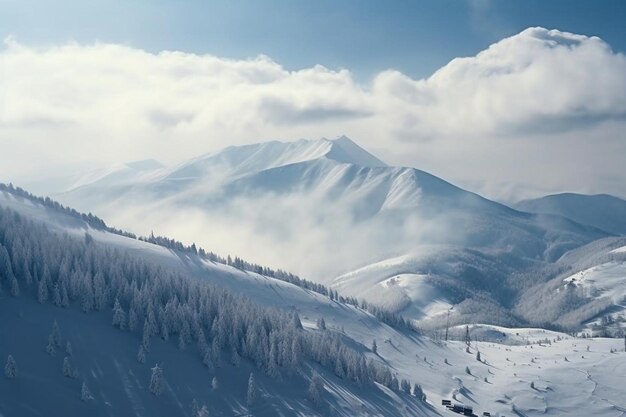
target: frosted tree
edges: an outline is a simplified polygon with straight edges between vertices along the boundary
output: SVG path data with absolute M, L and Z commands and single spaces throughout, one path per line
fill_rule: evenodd
M 48 298 L 48 285 L 46 280 L 46 276 L 45 274 L 39 282 L 37 296 L 38 301 L 42 304 L 46 302 Z
M 375 338 L 372 342 L 372 344 L 371 349 L 374 354 L 377 354 L 377 344 Z
M 203 405 L 197 412 L 195 416 L 196 417 L 209 417 L 209 413 L 208 409 L 206 405 Z
M 5 376 L 10 379 L 17 377 L 18 373 L 17 364 L 12 355 L 8 355 L 7 361 L 4 370 Z
M 413 396 L 414 396 L 418 399 L 424 402 L 426 401 L 426 395 L 420 385 L 416 383 L 413 387 Z
M 231 364 L 237 368 L 240 366 L 241 360 L 239 353 L 238 354 L 237 350 L 233 345 L 231 356 Z
M 246 396 L 247 402 L 248 407 L 253 406 L 256 401 L 258 394 L 258 390 L 253 373 L 250 373 L 250 375 L 248 381 L 247 398 Z
M 7 250 L 4 246 L 0 240 L 0 277 L 4 276 L 10 280 L 14 275 L 13 269 L 11 263 L 11 258 Z
M 67 289 L 64 283 L 62 283 L 61 288 L 61 306 L 64 307 L 69 307 L 70 302 L 69 300 L 69 296 L 67 290 Z
M 133 332 L 137 329 L 138 325 L 138 319 L 136 311 L 132 306 L 129 310 L 128 317 L 128 329 L 132 332 Z
M 54 288 L 53 286 L 52 298 L 53 304 L 58 307 L 62 306 L 62 298 L 60 289 L 58 283 L 55 283 Z
M 74 376 L 70 360 L 70 358 L 66 356 L 64 358 L 62 370 L 63 371 L 63 375 L 68 378 L 72 378 Z
M 145 363 L 146 359 L 146 351 L 143 344 L 140 344 L 138 349 L 137 356 L 137 361 L 142 364 Z
M 145 351 L 149 351 L 150 345 L 150 340 L 152 331 L 151 328 L 150 323 L 147 318 L 144 322 L 143 332 L 142 337 L 142 345 Z
M 112 325 L 121 329 L 123 331 L 126 326 L 126 314 L 121 305 L 118 299 L 116 298 L 114 303 L 113 310 L 113 314 Z
M 297 312 L 294 312 L 292 316 L 292 326 L 296 329 L 303 329 L 301 321 Z
M 180 350 L 182 350 L 186 349 L 187 344 L 191 337 L 191 330 L 189 326 L 189 323 L 185 321 L 183 325 L 179 334 L 179 341 L 178 346 Z
M 197 333 L 197 346 L 202 356 L 204 356 L 209 348 L 208 345 L 205 333 L 201 327 Z
M 48 338 L 48 343 L 46 347 L 46 352 L 50 355 L 55 355 L 56 351 L 56 347 L 54 342 L 54 338 L 52 334 L 50 334 Z
M 156 396 L 160 396 L 162 392 L 163 386 L 162 388 L 163 382 L 163 373 L 161 368 L 155 363 L 155 367 L 151 368 L 152 373 L 150 382 L 149 389 L 152 394 Z
M 92 395 L 85 381 L 82 382 L 81 393 L 81 400 L 84 402 L 86 402 L 92 399 L 93 399 Z
M 390 383 L 388 387 L 393 390 L 396 391 L 400 390 L 399 389 L 399 382 L 396 376 L 393 376 Z
M 315 372 L 314 372 L 311 379 L 309 386 L 307 390 L 307 395 L 308 399 L 312 401 L 315 405 L 320 406 L 322 403 L 322 394 L 324 387 L 324 383 L 321 377 Z
M 163 341 L 167 342 L 169 339 L 169 328 L 165 319 L 161 324 L 161 337 Z
M 294 369 L 300 364 L 302 356 L 303 356 L 302 348 L 299 337 L 294 337 L 294 338 L 291 344 L 291 362 L 290 364 L 292 369 Z
M 93 279 L 93 286 L 94 306 L 95 310 L 99 311 L 103 309 L 107 302 L 107 297 L 106 284 L 102 272 L 98 271 L 100 272 L 96 273 Z M 122 323 L 125 325 L 125 319 Z
M 411 392 L 411 386 L 410 382 L 404 379 L 402 379 L 400 385 L 400 389 L 407 394 L 410 394 Z
M 61 338 L 62 340 L 60 328 L 56 320 L 53 323 L 53 325 L 51 335 L 53 343 L 54 343 L 55 347 L 61 347 Z
M 219 388 L 219 384 L 218 380 L 216 376 L 214 376 L 212 380 L 212 381 L 211 385 L 213 390 L 217 390 Z
M 72 356 L 73 355 L 73 351 L 72 346 L 69 340 L 68 342 L 67 340 L 66 344 L 65 351 L 68 356 Z
M 14 297 L 18 297 L 20 293 L 20 292 L 19 284 L 15 276 L 11 276 L 9 279 L 10 283 L 10 291 L 12 296 Z

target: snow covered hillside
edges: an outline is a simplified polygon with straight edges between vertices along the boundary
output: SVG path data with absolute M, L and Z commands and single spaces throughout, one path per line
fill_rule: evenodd
M 3 361 L 11 354 L 17 369 L 16 377 L 0 379 L 0 415 L 42 415 L 54 410 L 63 415 L 169 415 L 192 416 L 193 402 L 213 415 L 333 415 L 422 416 L 455 415 L 440 405 L 443 398 L 473 406 L 475 412 L 489 411 L 493 415 L 560 416 L 620 416 L 624 411 L 626 394 L 618 382 L 625 369 L 622 339 L 580 339 L 541 329 L 509 329 L 486 325 L 470 326 L 471 348 L 462 341 L 436 341 L 404 328 L 386 325 L 364 310 L 280 280 L 205 259 L 190 252 L 171 249 L 110 232 L 56 207 L 5 190 L 0 193 L 1 241 L 13 269 L 14 253 L 31 261 L 15 264 L 14 275 L 19 278 L 16 296 L 3 262 L 0 298 L 0 322 L 4 333 L 12 336 L 0 339 L 0 356 Z M 195 302 L 184 304 L 207 280 L 218 294 L 224 289 L 228 301 L 207 310 L 218 322 L 252 308 L 255 317 L 278 315 L 271 324 L 283 340 L 295 331 L 305 338 L 329 337 L 336 351 L 359 355 L 376 366 L 389 368 L 391 379 L 385 384 L 351 382 L 351 365 L 333 366 L 325 359 L 319 362 L 307 352 L 295 368 L 283 362 L 284 353 L 277 354 L 275 363 L 254 355 L 249 349 L 227 338 L 222 349 L 202 357 L 203 345 L 195 324 L 188 331 L 176 320 L 162 321 L 170 303 L 158 305 L 172 288 L 169 279 L 191 286 L 177 296 L 178 314 L 192 318 Z M 76 258 L 77 265 L 93 265 L 93 297 L 86 298 L 80 274 L 59 275 L 54 263 L 68 257 L 68 246 L 72 252 L 89 254 Z M 428 402 L 405 393 L 404 379 L 421 385 Z M 144 321 L 130 318 L 145 308 L 152 309 L 157 328 L 151 331 L 149 310 Z M 219 332 L 204 326 L 207 347 L 219 343 Z M 55 280 L 68 288 L 67 308 L 61 291 L 57 301 Z M 449 337 L 463 340 L 465 326 L 452 327 Z M 117 266 L 99 279 L 98 268 L 109 264 Z M 125 288 L 123 276 L 138 295 L 136 303 Z M 300 331 L 292 329 L 295 311 L 304 329 Z M 113 292 L 98 293 L 102 277 Z M 244 295 L 255 303 L 249 305 L 227 294 Z M 251 372 L 255 377 L 250 404 L 248 384 Z M 42 301 L 42 281 L 49 284 L 47 299 Z M 166 278 L 150 278 L 153 267 Z M 116 267 L 135 272 L 118 276 Z M 50 257 L 48 244 L 54 242 L 55 257 Z M 15 228 L 28 228 L 30 233 L 15 234 Z M 270 335 L 266 355 L 272 359 Z M 114 305 L 113 294 L 121 300 L 119 309 Z M 153 307 L 143 307 L 141 300 L 152 301 Z M 26 270 L 30 271 L 32 284 L 26 284 Z M 34 245 L 35 252 L 20 249 Z M 395 285 L 405 285 L 401 276 Z M 49 273 L 41 264 L 51 265 Z
M 550 195 L 536 199 L 526 200 L 520 202 L 514 205 L 515 208 L 527 212 L 553 214 L 563 216 L 582 224 L 590 225 L 616 235 L 626 235 L 626 201 L 616 197 L 608 195 L 586 195 L 570 193 L 564 193 L 562 194 Z
M 0 354 L 8 360 L 7 377 L 0 384 L 0 415 L 41 415 L 53 409 L 61 415 L 205 415 L 193 412 L 192 404 L 205 405 L 212 415 L 329 415 L 351 415 L 355 406 L 364 415 L 428 414 L 428 404 L 400 389 L 391 368 L 350 335 L 340 330 L 344 323 L 359 323 L 361 327 L 380 327 L 383 332 L 396 332 L 367 312 L 315 292 L 279 280 L 210 261 L 197 254 L 176 251 L 114 233 L 76 213 L 5 187 L 0 193 L 0 316 L 4 337 L 0 341 Z M 328 314 L 328 327 L 321 325 L 322 314 Z

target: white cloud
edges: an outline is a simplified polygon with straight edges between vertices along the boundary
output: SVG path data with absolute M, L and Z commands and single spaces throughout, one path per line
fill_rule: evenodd
M 179 52 L 148 53 L 128 46 L 104 44 L 86 45 L 73 44 L 44 48 L 26 46 L 8 39 L 0 56 L 0 176 L 24 183 L 29 178 L 46 176 L 63 167 L 151 158 L 172 162 L 224 146 L 273 139 L 349 135 L 390 162 L 420 167 L 458 183 L 480 186 L 492 196 L 506 197 L 519 193 L 499 184 L 521 184 L 530 190 L 555 191 L 561 190 L 602 191 L 626 195 L 626 146 L 623 132 L 626 125 L 626 56 L 614 52 L 601 39 L 533 27 L 497 43 L 473 57 L 455 59 L 427 79 L 416 80 L 396 71 L 383 71 L 368 85 L 358 85 L 348 70 L 331 70 L 321 66 L 291 71 L 265 56 L 243 61 Z

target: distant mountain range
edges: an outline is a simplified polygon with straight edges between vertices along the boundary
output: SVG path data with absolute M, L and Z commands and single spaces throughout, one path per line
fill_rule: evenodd
M 527 311 L 526 296 L 571 267 L 557 261 L 569 251 L 618 233 L 621 219 L 596 220 L 612 210 L 618 199 L 589 197 L 595 204 L 572 204 L 564 198 L 559 210 L 542 209 L 544 200 L 523 202 L 512 208 L 460 188 L 426 172 L 414 168 L 389 166 L 345 136 L 334 140 L 302 140 L 284 143 L 276 141 L 225 148 L 168 168 L 155 161 L 140 161 L 86 174 L 65 192 L 56 196 L 60 201 L 84 211 L 96 212 L 111 224 L 145 234 L 153 230 L 226 253 L 234 253 L 258 262 L 284 268 L 340 289 L 343 293 L 366 299 L 418 320 L 425 326 L 440 326 L 443 312 L 455 304 L 453 322 L 479 321 L 509 325 L 539 322 L 538 310 Z M 561 314 L 574 307 L 574 303 L 558 307 Z
M 626 235 L 626 201 L 617 197 L 605 194 L 595 195 L 586 195 L 570 193 L 550 195 L 541 198 L 522 201 L 514 205 L 515 208 L 526 212 L 551 214 L 563 216 L 582 224 L 590 225 L 615 235 Z

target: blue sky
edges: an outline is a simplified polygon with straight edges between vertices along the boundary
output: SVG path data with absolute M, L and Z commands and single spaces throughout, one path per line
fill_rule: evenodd
M 393 68 L 413 77 L 427 76 L 457 56 L 470 56 L 505 37 L 513 35 L 530 26 L 539 26 L 601 37 L 618 52 L 626 50 L 626 2 L 618 0 L 600 1 L 562 0 L 500 1 L 478 0 L 377 1 L 363 0 L 340 1 L 238 0 L 205 1 L 137 0 L 68 0 L 61 2 L 25 0 L 0 0 L 0 36 L 12 35 L 20 42 L 31 45 L 54 44 L 70 41 L 89 43 L 96 41 L 124 44 L 154 52 L 166 49 L 236 58 L 245 58 L 266 54 L 290 70 L 321 64 L 331 68 L 348 68 L 361 80 L 369 78 L 382 69 Z

